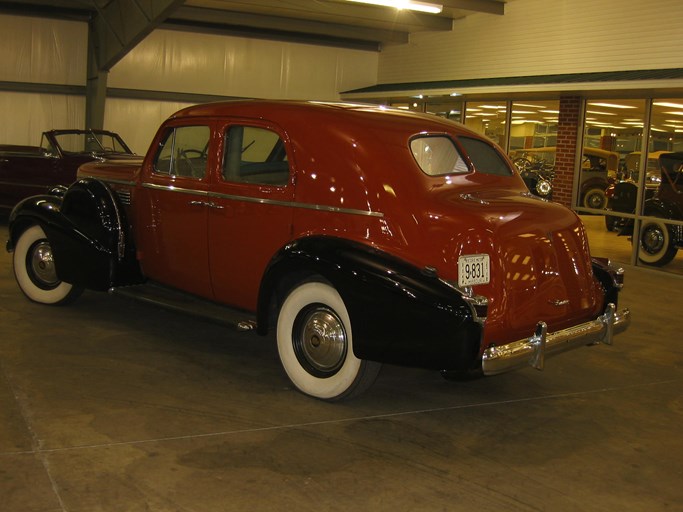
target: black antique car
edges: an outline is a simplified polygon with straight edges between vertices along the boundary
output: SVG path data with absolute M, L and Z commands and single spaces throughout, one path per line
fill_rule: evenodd
M 548 200 L 552 200 L 552 181 L 554 178 L 554 165 L 541 159 L 530 160 L 524 157 L 517 157 L 513 161 L 529 191 L 537 196 Z
M 683 246 L 683 226 L 668 224 L 661 220 L 656 220 L 651 217 L 670 220 L 683 221 L 683 152 L 659 154 L 659 164 L 660 176 L 656 190 L 646 189 L 643 215 L 651 218 L 643 220 L 639 239 L 640 248 L 639 257 L 641 262 L 655 266 L 663 266 L 673 260 L 679 248 Z M 623 180 L 615 185 L 610 198 L 609 209 L 615 212 L 636 213 L 637 187 L 633 180 Z M 623 236 L 633 236 L 634 224 L 633 219 L 611 216 L 616 230 Z
M 8 145 L 0 145 L 0 213 L 7 212 L 23 198 L 44 193 L 54 186 L 71 184 L 76 179 L 76 171 L 81 164 L 96 160 L 125 159 L 140 159 L 129 148 L 118 134 L 103 130 L 49 130 L 43 133 L 40 146 Z

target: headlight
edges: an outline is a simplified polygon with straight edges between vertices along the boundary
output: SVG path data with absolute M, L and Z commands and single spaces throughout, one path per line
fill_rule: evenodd
M 536 185 L 536 190 L 539 195 L 543 197 L 544 197 L 548 196 L 551 192 L 552 190 L 552 186 L 550 182 L 546 180 L 540 179 L 539 179 Z

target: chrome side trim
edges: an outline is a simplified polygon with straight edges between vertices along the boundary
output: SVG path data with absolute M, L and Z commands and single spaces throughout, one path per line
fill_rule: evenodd
M 608 305 L 605 312 L 594 320 L 548 334 L 545 322 L 539 322 L 534 333 L 531 337 L 499 346 L 491 346 L 484 351 L 482 362 L 483 371 L 485 375 L 493 375 L 529 366 L 543 370 L 545 358 L 559 353 L 586 345 L 599 343 L 612 344 L 613 335 L 623 332 L 630 325 L 631 317 L 630 310 L 626 308 L 617 312 L 613 303 Z
M 144 183 L 141 185 L 145 188 L 156 190 L 168 191 L 187 194 L 198 195 L 205 197 L 208 197 L 209 193 L 205 191 L 174 186 L 170 185 L 160 185 L 152 183 Z
M 142 187 L 158 190 L 164 190 L 173 192 L 198 195 L 209 198 L 223 199 L 269 205 L 297 208 L 309 209 L 328 212 L 384 218 L 384 214 L 380 212 L 336 207 L 325 205 L 306 203 L 302 203 L 291 201 L 283 201 L 264 198 L 258 198 L 246 196 L 218 193 L 165 185 L 161 185 L 150 183 L 143 183 Z
M 132 181 L 115 179 L 104 179 L 97 177 L 91 176 L 87 176 L 87 178 L 91 178 L 100 180 L 106 183 L 110 183 L 129 186 L 134 186 L 136 182 Z

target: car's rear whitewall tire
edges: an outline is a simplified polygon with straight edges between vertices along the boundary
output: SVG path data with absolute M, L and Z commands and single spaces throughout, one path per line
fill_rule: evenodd
M 59 305 L 67 303 L 78 297 L 83 290 L 58 279 L 54 263 L 50 243 L 41 227 L 35 224 L 27 229 L 20 235 L 14 248 L 13 259 L 14 274 L 21 291 L 31 300 L 42 304 L 53 305 Z
M 332 286 L 321 282 L 306 282 L 296 287 L 289 293 L 280 310 L 277 323 L 277 345 L 281 362 L 289 378 L 296 388 L 307 395 L 324 400 L 334 401 L 358 395 L 372 385 L 380 369 L 380 363 L 361 360 L 354 355 L 351 326 L 348 312 L 340 295 Z
M 653 221 L 645 220 L 641 227 L 640 238 L 639 257 L 640 261 L 646 264 L 656 266 L 662 266 L 667 264 L 673 260 L 677 253 L 677 249 L 672 242 L 672 237 L 668 227 L 663 221 Z

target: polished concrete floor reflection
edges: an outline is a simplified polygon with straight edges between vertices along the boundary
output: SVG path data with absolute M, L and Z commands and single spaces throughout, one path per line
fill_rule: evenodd
M 70 307 L 43 307 L 26 301 L 13 281 L 9 254 L 0 253 L 0 510 L 10 512 L 180 511 L 185 512 L 242 511 L 620 511 L 679 511 L 683 502 L 683 320 L 683 277 L 630 267 L 622 302 L 633 310 L 633 326 L 610 346 L 587 347 L 549 360 L 543 373 L 531 369 L 471 382 L 447 382 L 434 372 L 385 366 L 373 389 L 355 401 L 333 404 L 312 400 L 292 390 L 279 364 L 272 341 L 103 294 L 87 293 Z

